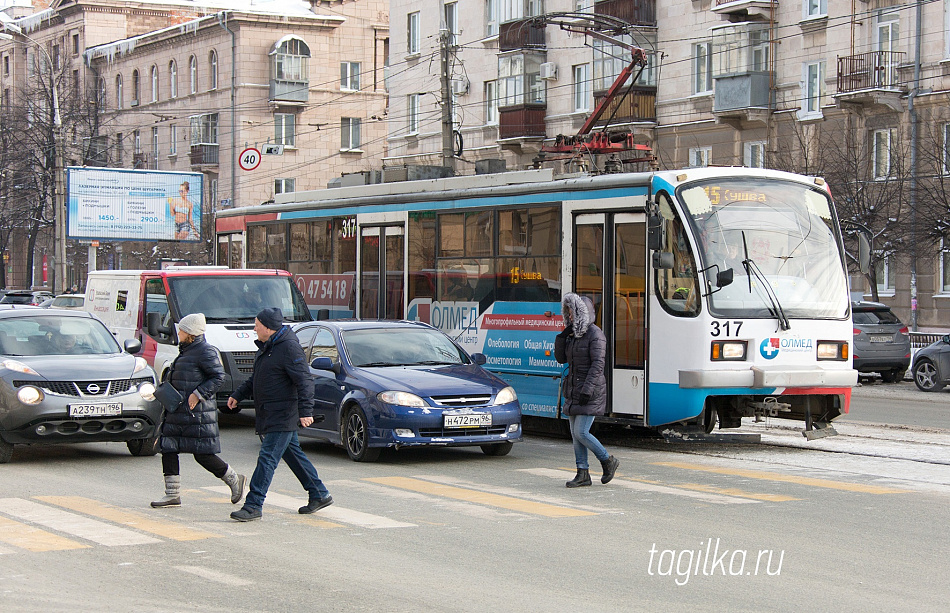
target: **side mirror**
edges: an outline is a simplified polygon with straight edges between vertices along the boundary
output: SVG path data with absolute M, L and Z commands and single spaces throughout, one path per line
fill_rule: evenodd
M 153 337 L 157 337 L 160 335 L 172 335 L 172 331 L 169 327 L 161 325 L 161 315 L 156 312 L 149 312 L 146 317 L 146 326 L 148 334 Z
M 135 354 L 141 351 L 142 347 L 142 342 L 138 339 L 127 339 L 124 343 L 124 351 L 130 354 Z
M 653 268 L 658 269 L 670 269 L 674 268 L 674 257 L 672 253 L 655 251 L 652 255 L 653 264 Z
M 870 271 L 871 249 L 871 241 L 867 235 L 863 232 L 858 232 L 859 262 L 859 268 L 861 273 L 866 275 Z
M 487 357 L 482 353 L 472 353 L 471 357 L 475 364 L 479 365 L 483 365 L 487 363 Z
M 316 357 L 311 361 L 310 366 L 315 370 L 331 371 L 338 375 L 340 371 L 340 362 L 334 362 L 330 357 Z
M 666 225 L 665 221 L 654 206 L 652 211 L 648 215 L 647 221 L 648 227 L 648 248 L 653 251 L 657 251 L 662 250 L 665 244 L 665 237 Z
M 731 267 L 727 269 L 718 272 L 716 279 L 717 287 L 721 288 L 729 285 L 733 283 L 734 279 L 734 271 Z

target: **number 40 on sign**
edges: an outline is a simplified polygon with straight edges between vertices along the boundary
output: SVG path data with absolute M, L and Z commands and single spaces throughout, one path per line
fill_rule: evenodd
M 261 154 L 259 150 L 252 147 L 244 149 L 240 154 L 239 159 L 239 164 L 242 170 L 249 171 L 256 169 L 259 165 L 261 161 Z

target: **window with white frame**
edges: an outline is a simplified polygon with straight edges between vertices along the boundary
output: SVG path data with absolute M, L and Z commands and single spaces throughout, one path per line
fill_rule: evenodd
M 189 60 L 190 93 L 195 94 L 198 90 L 198 72 L 197 59 L 195 56 L 191 56 Z
M 940 290 L 941 293 L 950 293 L 950 242 L 943 238 L 941 242 L 940 263 L 940 277 L 941 281 Z
M 134 149 L 133 150 L 135 154 L 141 154 L 142 151 L 141 146 L 141 136 L 139 130 L 135 130 L 133 133 L 133 145 Z
M 884 255 L 878 262 L 875 268 L 875 276 L 878 293 L 894 293 L 896 288 L 896 264 L 894 255 Z
M 291 113 L 275 113 L 275 143 L 293 147 L 295 143 L 295 114 Z
M 171 125 L 169 128 L 169 156 L 173 156 L 177 155 L 177 126 Z
M 190 117 L 191 140 L 191 145 L 206 144 L 218 144 L 218 113 L 212 113 L 210 114 L 196 115 Z
M 699 147 L 695 148 L 690 148 L 688 153 L 689 157 L 689 166 L 694 167 L 705 167 L 710 164 L 711 156 L 711 147 Z
M 445 24 L 449 34 L 449 45 L 454 46 L 458 44 L 459 27 L 458 24 L 458 2 L 446 2 L 444 5 L 444 12 Z
M 358 150 L 361 145 L 361 120 L 358 118 L 347 118 L 345 117 L 341 119 L 341 150 L 347 151 L 352 150 Z
M 159 97 L 159 77 L 158 70 L 157 66 L 153 65 L 151 69 L 151 102 L 154 103 L 158 101 Z
M 587 63 L 573 66 L 573 89 L 574 111 L 587 111 L 591 110 L 592 98 L 590 71 L 590 65 Z
M 763 72 L 768 70 L 768 49 L 769 43 L 768 24 L 759 24 L 748 22 L 746 23 L 725 26 L 714 28 L 712 36 L 713 78 L 753 72 Z
M 291 193 L 295 191 L 295 179 L 291 178 L 276 178 L 274 185 L 274 191 L 275 195 L 285 193 Z
M 500 22 L 503 23 L 525 17 L 537 16 L 544 13 L 544 4 L 543 0 L 500 0 Z
M 808 62 L 803 65 L 803 81 L 801 110 L 798 117 L 814 117 L 821 116 L 821 110 L 822 100 L 824 95 L 825 65 L 825 61 L 819 61 L 815 62 Z
M 943 125 L 943 174 L 950 174 L 950 123 Z
M 805 17 L 815 17 L 827 15 L 827 0 L 804 0 L 804 4 L 803 8 Z
M 408 14 L 407 19 L 407 55 L 419 54 L 421 47 L 420 20 L 420 12 L 416 11 Z
M 632 58 L 630 50 L 622 46 L 609 43 L 595 38 L 592 43 L 593 51 L 593 92 L 608 90 L 623 69 L 630 65 Z M 644 45 L 642 40 L 637 43 L 647 49 L 646 57 L 647 65 L 640 74 L 634 84 L 644 86 L 656 86 L 657 68 L 656 54 L 648 50 L 656 47 L 655 33 L 652 40 L 648 40 Z M 633 38 L 628 35 L 618 36 L 618 40 L 633 45 Z
M 358 91 L 360 88 L 360 74 L 361 70 L 359 62 L 341 62 L 341 75 L 340 86 L 342 90 L 347 90 Z
M 693 94 L 703 94 L 713 91 L 711 43 L 707 42 L 702 42 L 693 45 Z
M 503 107 L 527 104 L 544 104 L 546 100 L 546 83 L 540 79 L 540 66 L 543 56 L 531 53 L 512 53 L 498 56 L 498 90 L 499 106 Z
M 765 149 L 766 145 L 765 141 L 744 142 L 744 166 L 752 168 L 765 168 Z
M 407 126 L 409 134 L 417 134 L 419 130 L 420 94 L 411 94 L 407 96 Z
M 117 74 L 115 79 L 116 97 L 116 108 L 119 109 L 123 108 L 123 80 L 121 74 Z
M 159 153 L 159 128 L 156 126 L 151 128 L 151 146 L 152 152 L 153 164 L 157 164 Z
M 216 90 L 218 86 L 218 58 L 215 50 L 211 50 L 209 53 L 209 90 Z
M 499 35 L 499 22 L 500 0 L 485 0 L 485 21 L 486 25 L 485 32 L 485 37 L 491 37 Z
M 895 134 L 893 129 L 875 130 L 872 135 L 872 151 L 873 173 L 874 179 L 880 180 L 888 177 L 891 173 L 891 162 L 892 148 L 896 145 L 895 138 Z
M 177 65 L 176 61 L 172 60 L 169 64 L 169 84 L 170 88 L 169 92 L 172 99 L 177 98 L 178 94 Z
M 272 66 L 272 78 L 281 81 L 288 81 L 300 83 L 309 82 L 309 61 L 311 54 L 309 46 L 301 39 L 295 37 L 284 40 L 271 54 L 274 58 Z
M 137 69 L 132 71 L 132 89 L 131 106 L 137 106 L 140 101 L 140 83 L 139 72 Z
M 484 101 L 485 125 L 498 125 L 498 110 L 499 106 L 497 82 L 493 80 L 484 82 Z

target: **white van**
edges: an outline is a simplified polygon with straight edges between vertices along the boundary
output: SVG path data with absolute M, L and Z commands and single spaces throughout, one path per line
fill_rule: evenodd
M 95 271 L 88 275 L 84 308 L 101 319 L 121 344 L 127 339 L 136 338 L 142 342 L 142 355 L 163 381 L 171 363 L 178 354 L 177 322 L 186 315 L 199 312 L 205 315 L 207 323 L 206 340 L 219 350 L 227 377 L 217 395 L 219 409 L 227 413 L 226 401 L 231 392 L 251 374 L 256 351 L 254 327 L 255 315 L 265 308 L 278 307 L 283 311 L 285 321 L 289 323 L 312 320 L 310 312 L 290 273 L 279 270 L 230 269 L 226 267 L 183 267 L 155 270 Z

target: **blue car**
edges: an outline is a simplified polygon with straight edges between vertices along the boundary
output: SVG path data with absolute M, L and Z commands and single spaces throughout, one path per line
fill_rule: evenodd
M 319 439 L 343 446 L 353 461 L 375 461 L 384 447 L 432 446 L 479 446 L 486 455 L 505 456 L 522 436 L 520 406 L 515 391 L 502 380 L 481 367 L 486 357 L 477 353 L 470 356 L 446 335 L 424 323 L 403 321 L 347 321 L 302 322 L 293 326 L 308 357 L 314 382 L 314 425 L 300 431 L 300 436 Z

